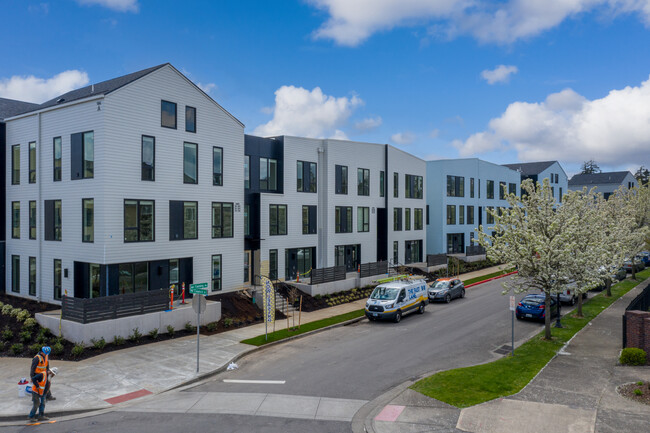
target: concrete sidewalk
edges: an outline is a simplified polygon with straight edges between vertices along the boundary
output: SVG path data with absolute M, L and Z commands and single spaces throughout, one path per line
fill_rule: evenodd
M 645 382 L 650 381 L 650 368 L 621 366 L 617 361 L 621 349 L 622 327 L 621 318 L 627 306 L 648 284 L 647 280 L 616 301 L 579 332 L 522 391 L 512 396 L 491 401 L 461 410 L 408 389 L 410 381 L 374 401 L 374 409 L 368 409 L 364 423 L 367 431 L 384 433 L 425 431 L 429 432 L 524 433 L 539 433 L 552 431 L 556 433 L 618 432 L 647 431 L 650 424 L 650 406 L 630 401 L 617 394 L 616 386 L 641 380 Z

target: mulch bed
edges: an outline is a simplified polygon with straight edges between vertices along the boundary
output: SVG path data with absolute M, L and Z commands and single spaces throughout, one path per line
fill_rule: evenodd
M 644 383 L 641 385 L 634 383 L 631 384 L 627 384 L 620 386 L 617 390 L 619 394 L 627 398 L 643 404 L 650 405 L 650 383 Z M 635 390 L 640 390 L 642 394 L 638 395 L 635 394 Z

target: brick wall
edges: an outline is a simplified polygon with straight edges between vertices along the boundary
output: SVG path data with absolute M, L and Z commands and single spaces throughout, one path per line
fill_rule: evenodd
M 632 310 L 625 313 L 626 319 L 626 347 L 631 347 L 643 349 L 646 353 L 650 353 L 650 312 Z

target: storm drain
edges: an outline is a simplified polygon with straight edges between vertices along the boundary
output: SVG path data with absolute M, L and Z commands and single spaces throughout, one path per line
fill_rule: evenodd
M 512 346 L 510 345 L 502 345 L 502 346 L 492 352 L 503 355 L 508 354 L 512 352 Z

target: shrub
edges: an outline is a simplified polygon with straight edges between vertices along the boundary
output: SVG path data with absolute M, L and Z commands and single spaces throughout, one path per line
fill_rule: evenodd
M 103 350 L 106 344 L 106 342 L 104 338 L 102 336 L 99 340 L 91 339 L 91 343 L 93 344 L 93 348 L 97 350 Z
M 20 355 L 23 351 L 23 344 L 19 343 L 14 343 L 16 344 L 12 344 L 12 345 L 10 348 L 11 353 L 17 356 L 18 355 Z
M 13 337 L 13 333 L 9 328 L 8 326 L 5 326 L 4 330 L 2 332 L 2 339 L 8 341 L 12 339 Z
M 155 340 L 158 338 L 158 328 L 154 328 L 148 333 L 149 337 Z
M 13 309 L 13 307 L 12 306 L 8 304 L 4 304 L 1 311 L 3 315 L 9 315 Z
M 71 352 L 72 356 L 76 358 L 80 357 L 83 354 L 84 350 L 84 346 L 80 344 L 75 344 Z
M 167 332 L 172 338 L 174 335 L 174 331 L 175 333 L 174 327 L 171 325 L 166 326 Z
M 37 324 L 36 320 L 35 319 L 30 317 L 31 318 L 27 318 L 23 323 L 23 327 L 22 325 L 23 330 L 33 330 L 33 329 Z
M 636 389 L 635 388 L 634 393 L 636 396 L 640 396 L 644 394 L 643 393 L 640 389 Z
M 30 314 L 28 310 L 22 310 L 16 315 L 16 318 L 19 322 L 23 322 L 28 319 L 29 319 L 31 315 Z
M 122 337 L 118 336 L 114 336 L 113 344 L 116 346 L 120 346 L 124 344 L 125 343 L 125 339 Z
M 64 349 L 64 345 L 60 342 L 57 341 L 56 343 L 52 345 L 51 349 L 53 354 L 55 355 L 59 355 L 63 353 Z
M 642 381 L 638 381 L 636 384 L 639 386 L 642 386 L 643 384 L 643 382 Z
M 38 353 L 42 346 L 41 345 L 37 343 L 32 343 L 34 344 L 29 345 L 28 349 L 29 349 L 30 354 L 35 356 Z
M 196 331 L 196 327 L 191 324 L 191 322 L 186 322 L 186 324 L 184 326 L 185 330 L 189 332 L 193 332 Z
M 47 344 L 48 340 L 52 335 L 48 328 L 40 328 L 36 340 L 39 343 L 43 345 Z
M 18 315 L 22 310 L 18 308 L 12 308 L 11 312 L 10 310 L 10 315 L 15 318 L 18 316 Z
M 233 321 L 231 318 L 224 318 L 224 327 L 228 328 L 229 327 L 232 325 Z
M 137 328 L 133 328 L 132 333 L 129 337 L 129 340 L 133 342 L 139 342 L 142 336 L 142 334 L 140 333 L 138 328 L 136 327 Z
M 212 332 L 216 330 L 218 325 L 217 322 L 212 322 L 208 324 L 207 325 L 207 330 L 210 332 Z
M 630 365 L 646 365 L 646 353 L 644 350 L 637 348 L 626 348 L 621 351 L 620 360 L 621 364 Z
M 27 330 L 22 330 L 24 331 L 20 332 L 19 337 L 22 343 L 28 343 L 30 342 L 32 338 L 32 334 L 31 331 Z

